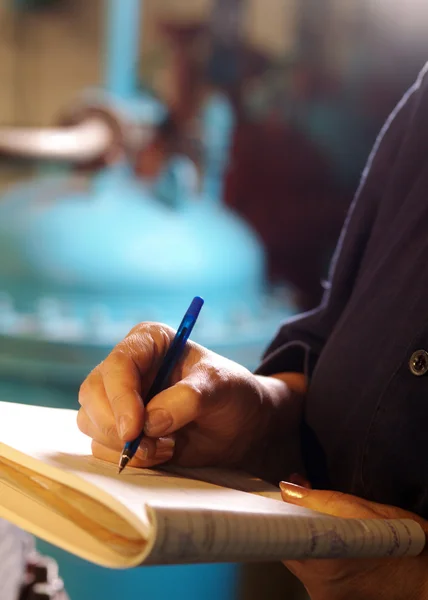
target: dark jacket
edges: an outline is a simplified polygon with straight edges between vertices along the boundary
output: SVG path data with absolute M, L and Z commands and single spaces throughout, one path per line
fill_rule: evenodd
M 428 349 L 428 84 L 427 65 L 414 85 L 389 119 L 380 135 L 370 158 L 340 240 L 323 302 L 318 309 L 283 325 L 267 352 L 260 373 L 269 374 L 293 370 L 307 372 L 310 381 L 302 429 L 302 446 L 308 474 L 314 486 L 344 491 L 377 501 L 403 507 L 428 517 L 428 355 L 423 352 Z

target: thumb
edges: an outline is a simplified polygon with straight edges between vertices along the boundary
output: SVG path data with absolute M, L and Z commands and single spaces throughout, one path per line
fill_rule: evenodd
M 144 429 L 147 435 L 151 437 L 162 437 L 176 432 L 204 415 L 205 411 L 214 405 L 217 389 L 215 382 L 211 380 L 207 369 L 199 367 L 169 388 L 162 391 L 148 404 Z
M 192 422 L 200 413 L 203 400 L 203 395 L 197 386 L 192 385 L 191 378 L 188 377 L 180 381 L 173 386 L 161 392 L 152 400 L 148 406 L 144 428 L 146 434 L 151 437 L 160 437 L 177 431 Z
M 401 518 L 411 518 L 424 523 L 426 528 L 426 522 L 411 513 L 398 508 L 376 503 L 347 494 L 335 491 L 313 490 L 305 488 L 286 482 L 281 482 L 280 486 L 283 500 L 287 502 L 330 515 L 346 518 L 380 518 L 384 519 Z

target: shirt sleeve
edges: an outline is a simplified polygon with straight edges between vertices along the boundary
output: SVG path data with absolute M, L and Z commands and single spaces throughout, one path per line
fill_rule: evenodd
M 350 298 L 359 273 L 381 203 L 386 182 L 400 158 L 400 152 L 412 121 L 418 100 L 418 92 L 424 81 L 428 63 L 414 85 L 410 89 L 388 119 L 379 135 L 362 176 L 360 185 L 349 211 L 331 264 L 330 273 L 321 305 L 316 309 L 284 323 L 264 354 L 263 361 L 257 370 L 256 374 L 269 375 L 284 372 L 302 372 L 310 379 L 322 349 L 342 314 Z

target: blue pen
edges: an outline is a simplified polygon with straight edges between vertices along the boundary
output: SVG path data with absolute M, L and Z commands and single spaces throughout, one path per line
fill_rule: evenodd
M 173 369 L 182 355 L 188 339 L 199 315 L 201 309 L 204 303 L 203 299 L 199 297 L 195 297 L 186 313 L 166 354 L 158 372 L 143 402 L 145 406 L 168 385 L 168 381 Z M 123 470 L 135 454 L 144 436 L 144 432 L 140 432 L 142 433 L 134 440 L 125 444 L 119 463 L 119 475 Z

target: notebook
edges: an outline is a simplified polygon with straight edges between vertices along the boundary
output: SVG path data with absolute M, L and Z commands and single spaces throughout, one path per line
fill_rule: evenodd
M 91 457 L 91 441 L 77 429 L 75 411 L 0 402 L 0 516 L 48 542 L 91 562 L 107 567 L 121 569 L 146 565 L 264 561 L 311 558 L 409 556 L 420 554 L 425 544 L 425 536 L 420 526 L 412 520 L 364 520 L 340 519 L 284 503 L 277 488 L 247 474 L 219 469 L 143 469 L 127 468 L 119 477 L 116 466 Z

